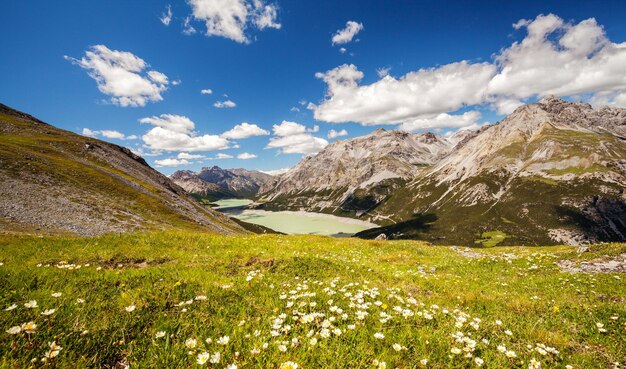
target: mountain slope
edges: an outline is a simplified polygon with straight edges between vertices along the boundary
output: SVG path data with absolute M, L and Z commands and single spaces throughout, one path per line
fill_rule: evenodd
M 486 129 L 449 154 L 425 173 L 417 177 L 400 192 L 393 195 L 375 210 L 404 223 L 389 229 L 366 232 L 363 236 L 376 237 L 380 232 L 395 233 L 400 237 L 412 236 L 437 242 L 525 244 L 578 243 L 626 240 L 626 142 L 622 136 L 626 125 L 626 110 L 614 108 L 593 109 L 589 104 L 566 102 L 558 98 L 550 97 L 536 103 L 521 107 L 501 122 Z
M 122 147 L 55 128 L 31 116 L 0 104 L 0 231 L 17 232 L 70 233 L 85 235 L 157 229 L 181 228 L 212 231 L 223 234 L 244 233 L 242 228 L 221 214 L 204 208 L 166 177 L 149 167 L 143 159 Z
M 261 172 L 243 169 L 233 169 L 227 170 L 216 166 L 202 168 L 200 172 L 195 172 L 187 170 L 177 171 L 170 176 L 170 179 L 196 197 L 204 199 L 214 200 L 222 198 L 247 198 L 254 197 L 262 187 L 274 180 L 272 176 Z
M 305 158 L 295 167 L 278 177 L 274 186 L 261 196 L 262 206 L 267 209 L 305 208 L 311 210 L 341 214 L 353 212 L 360 213 L 368 210 L 427 167 L 435 163 L 452 148 L 452 144 L 442 137 L 431 133 L 419 134 L 411 134 L 399 131 L 389 131 L 379 129 L 370 134 L 350 140 L 336 141 L 314 156 Z

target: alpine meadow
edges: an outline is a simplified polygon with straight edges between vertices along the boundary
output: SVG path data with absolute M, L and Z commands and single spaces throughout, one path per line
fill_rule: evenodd
M 542 369 L 626 368 L 626 24 L 626 4 L 615 1 L 411 1 L 181 0 L 81 2 L 62 0 L 54 2 L 7 1 L 0 5 L 0 47 L 6 54 L 0 65 L 0 368 L 73 368 L 346 369 L 497 368 Z

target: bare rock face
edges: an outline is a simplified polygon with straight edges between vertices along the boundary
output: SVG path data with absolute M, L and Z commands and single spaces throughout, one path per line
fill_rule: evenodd
M 256 196 L 262 187 L 268 183 L 274 181 L 274 177 L 270 175 L 257 171 L 242 169 L 234 169 L 226 170 L 216 166 L 202 168 L 200 172 L 193 172 L 188 170 L 178 171 L 171 175 L 170 179 L 190 193 L 196 196 L 213 200 L 215 199 L 233 197 L 243 197 L 248 198 Z
M 126 148 L 61 130 L 25 114 L 0 104 L 0 232 L 57 233 L 72 233 L 82 235 L 178 228 L 205 230 L 223 234 L 245 233 L 243 229 L 223 215 L 201 206 L 182 189 L 165 176 L 151 168 L 143 159 Z

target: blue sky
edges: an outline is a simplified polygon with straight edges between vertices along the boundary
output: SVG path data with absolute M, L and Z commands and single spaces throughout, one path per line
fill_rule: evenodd
M 56 126 L 79 133 L 89 133 L 140 152 L 153 166 L 167 174 L 179 169 L 195 169 L 213 165 L 268 170 L 290 167 L 334 140 L 359 136 L 381 127 L 414 131 L 435 130 L 443 134 L 498 120 L 520 104 L 553 93 L 572 99 L 622 106 L 626 104 L 626 22 L 626 3 L 618 1 L 478 1 L 307 1 L 299 0 L 79 1 L 22 1 L 4 1 L 0 15 L 0 102 L 29 113 Z M 217 108 L 214 104 L 231 100 L 237 106 Z M 329 138 L 329 130 L 348 132 L 345 136 Z M 196 33 L 184 33 L 186 18 Z M 233 23 L 215 21 L 234 14 Z M 172 15 L 168 25 L 162 20 L 170 8 Z M 249 125 L 224 134 L 245 122 Z M 212 89 L 212 94 L 200 94 L 203 89 Z M 148 71 L 160 72 L 151 78 Z M 101 67 L 104 60 L 113 64 Z

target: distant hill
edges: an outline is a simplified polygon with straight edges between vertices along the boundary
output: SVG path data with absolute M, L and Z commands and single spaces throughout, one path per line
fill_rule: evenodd
M 26 233 L 72 233 L 82 235 L 94 235 L 108 233 L 179 228 L 209 231 L 222 234 L 246 233 L 244 229 L 220 213 L 205 208 L 169 179 L 152 168 L 140 157 L 123 147 L 56 128 L 29 115 L 0 104 L 0 231 Z
M 242 169 L 223 169 L 217 166 L 205 167 L 198 172 L 187 170 L 177 171 L 170 176 L 170 179 L 195 197 L 201 199 L 206 199 L 212 201 L 225 198 L 250 198 L 256 196 L 259 192 L 261 188 L 274 181 L 274 177 L 270 175 L 257 171 Z
M 477 131 L 462 131 L 447 139 L 430 133 L 414 135 L 396 131 L 377 131 L 369 135 L 332 144 L 313 157 L 307 157 L 291 170 L 277 178 L 276 186 L 262 195 L 265 209 L 303 209 L 356 217 L 382 224 L 383 228 L 364 231 L 357 236 L 374 238 L 383 233 L 392 238 L 417 238 L 445 244 L 532 244 L 579 243 L 626 240 L 626 109 L 607 107 L 593 109 L 590 104 L 570 102 L 551 96 L 538 102 L 520 107 L 501 122 L 484 127 Z

